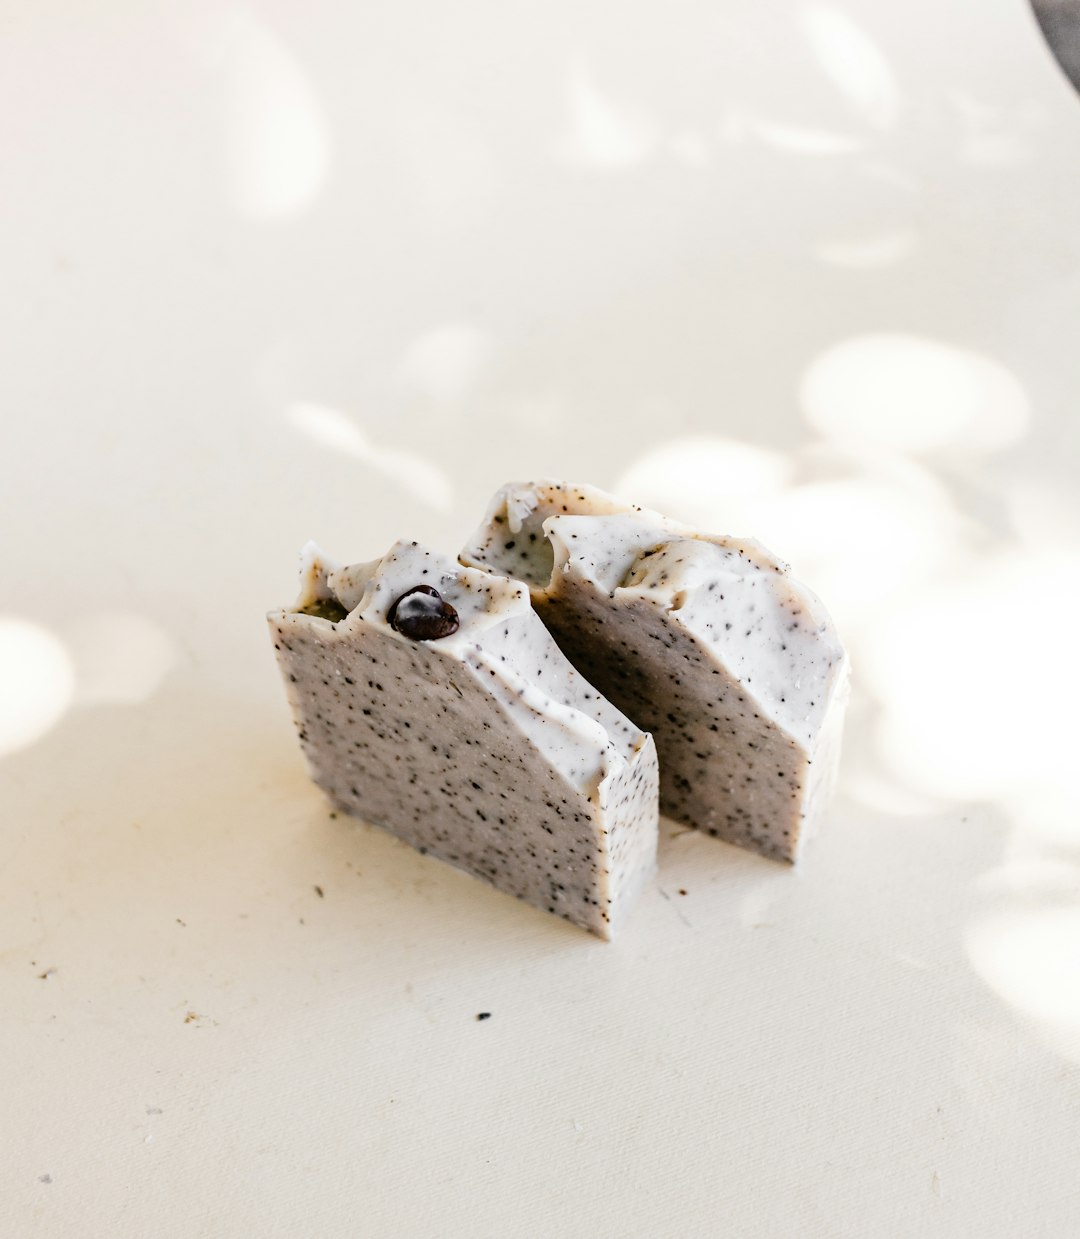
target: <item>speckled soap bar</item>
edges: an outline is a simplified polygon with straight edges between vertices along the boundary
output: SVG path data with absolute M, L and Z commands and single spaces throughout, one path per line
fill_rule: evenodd
M 816 596 L 790 576 L 787 566 L 753 540 L 707 536 L 654 512 L 628 505 L 594 488 L 551 482 L 510 484 L 497 493 L 482 524 L 461 554 L 461 562 L 521 578 L 528 584 L 536 610 L 573 664 L 634 722 L 654 735 L 660 760 L 662 811 L 671 817 L 769 857 L 794 862 L 807 835 L 825 811 L 837 760 L 847 691 L 848 662 L 832 622 Z
M 336 805 L 491 883 L 496 887 L 604 937 L 611 937 L 655 864 L 657 836 L 657 763 L 653 741 L 575 672 L 534 611 L 524 583 L 466 568 L 415 543 L 398 542 L 379 562 L 336 568 L 312 546 L 306 549 L 298 605 L 269 613 L 268 621 L 311 776 Z

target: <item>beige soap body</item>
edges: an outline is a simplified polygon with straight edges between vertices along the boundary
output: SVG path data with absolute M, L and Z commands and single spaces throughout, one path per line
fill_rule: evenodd
M 612 702 L 655 738 L 660 764 L 662 811 L 675 819 L 772 858 L 792 862 L 825 811 L 836 767 L 847 691 L 848 662 L 835 628 L 816 596 L 791 577 L 785 565 L 752 540 L 707 536 L 656 513 L 628 505 L 594 488 L 550 482 L 507 485 L 495 496 L 484 522 L 462 552 L 461 561 L 497 572 L 513 571 L 529 584 L 534 606 L 567 656 Z
M 654 867 L 657 835 L 657 764 L 652 740 L 595 691 L 569 664 L 533 610 L 524 584 L 467 569 L 414 543 L 402 542 L 376 563 L 335 569 L 313 549 L 307 553 L 304 591 L 296 607 L 271 612 L 268 619 L 310 773 L 336 805 L 540 908 L 610 938 Z M 454 617 L 454 630 L 424 640 L 402 617 L 414 603 L 437 617 L 440 606 Z M 421 587 L 429 601 L 396 602 Z

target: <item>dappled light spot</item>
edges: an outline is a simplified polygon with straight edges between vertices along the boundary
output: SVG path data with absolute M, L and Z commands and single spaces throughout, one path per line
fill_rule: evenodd
M 1007 791 L 999 800 L 1013 825 L 1015 839 L 1030 847 L 1074 849 L 1080 857 L 1080 789 L 1075 780 L 1068 779 L 1063 769 L 1054 777 L 1030 780 Z
M 1001 132 L 972 135 L 965 139 L 961 153 L 961 159 L 969 164 L 993 168 L 1011 168 L 1025 163 L 1031 156 L 1030 145 L 1023 135 L 1016 132 L 1003 131 Z
M 553 391 L 523 391 L 509 397 L 502 409 L 507 422 L 523 429 L 528 435 L 526 442 L 534 442 L 536 427 L 543 426 L 548 433 L 566 426 L 574 415 L 563 395 Z
M 494 353 L 494 343 L 491 334 L 469 323 L 450 323 L 438 327 L 422 335 L 409 346 L 402 359 L 399 372 L 403 383 L 434 402 L 447 405 L 456 404 L 466 396 Z
M 887 778 L 879 771 L 864 763 L 854 766 L 847 761 L 840 767 L 839 786 L 843 794 L 862 806 L 880 813 L 898 817 L 915 818 L 927 817 L 940 812 L 947 802 L 914 792 L 902 783 Z M 851 743 L 850 732 L 846 740 L 847 745 Z
M 1005 858 L 1004 862 L 979 877 L 975 886 L 982 897 L 1012 896 L 1029 896 L 1042 900 L 1059 896 L 1069 898 L 1080 888 L 1080 866 L 1063 861 L 1048 859 L 1038 856 L 1021 854 Z
M 1030 417 L 1029 399 L 1016 377 L 1001 364 L 981 354 L 930 339 L 904 334 L 869 334 L 848 339 L 828 349 L 811 364 L 801 381 L 800 398 L 806 419 L 815 430 L 837 441 L 915 453 L 950 451 L 966 453 L 991 452 L 1014 444 L 1026 434 Z
M 1010 168 L 1023 164 L 1031 157 L 1033 138 L 1046 119 L 1041 104 L 1031 100 L 1005 107 L 983 102 L 962 89 L 952 89 L 947 98 L 959 117 L 963 132 L 960 156 L 962 161 L 971 165 L 993 168 Z
M 792 474 L 792 464 L 786 456 L 752 444 L 714 436 L 696 436 L 667 441 L 650 449 L 627 468 L 613 489 L 631 500 L 717 532 L 730 532 L 745 519 L 752 502 L 780 491 Z
M 760 508 L 753 527 L 760 537 L 793 565 L 794 570 L 824 598 L 845 634 L 851 635 L 863 621 L 885 605 L 922 587 L 928 578 L 945 568 L 956 554 L 960 538 L 959 520 L 945 497 L 901 479 L 856 475 L 812 482 L 791 489 Z
M 896 609 L 864 634 L 859 657 L 860 677 L 884 708 L 878 738 L 881 759 L 896 776 L 922 790 L 962 801 L 1022 796 L 1027 788 L 1056 783 L 1075 766 L 1075 703 L 1080 695 L 1080 663 L 1075 654 L 1075 616 L 1080 606 L 1080 555 L 1016 553 L 998 555 L 980 567 Z
M 976 922 L 966 933 L 966 946 L 971 963 L 988 986 L 1021 1015 L 1029 1018 L 1054 1041 L 1054 1048 L 1072 1058 L 1080 1057 L 1080 938 L 1080 909 L 1064 904 L 1058 906 L 1022 908 L 990 915 Z
M 862 139 L 852 135 L 820 129 L 789 124 L 781 124 L 763 120 L 752 120 L 747 122 L 749 129 L 763 144 L 784 152 L 812 156 L 833 156 L 850 154 L 861 150 L 865 144 Z
M 176 662 L 177 652 L 173 640 L 161 627 L 146 617 L 137 613 L 117 611 L 98 613 L 73 619 L 65 625 L 65 637 L 75 669 L 76 682 L 75 704 L 121 703 L 134 704 L 147 700 L 155 693 Z
M 866 159 L 860 162 L 858 169 L 861 176 L 868 180 L 902 192 L 913 197 L 920 193 L 923 188 L 918 178 L 911 172 L 879 159 Z
M 871 235 L 819 242 L 814 248 L 814 255 L 818 260 L 831 265 L 858 270 L 876 270 L 896 264 L 910 255 L 917 246 L 917 234 L 911 229 L 899 229 Z
M 953 564 L 963 545 L 966 526 L 943 485 L 919 462 L 880 454 L 876 449 L 813 445 L 792 456 L 720 436 L 693 436 L 657 444 L 631 464 L 612 486 L 619 494 L 712 532 L 754 535 L 791 564 L 796 574 L 819 592 L 849 638 L 868 616 L 898 598 L 906 598 Z
M 577 57 L 571 66 L 568 77 L 567 98 L 569 113 L 569 132 L 556 144 L 555 153 L 563 162 L 601 169 L 615 169 L 638 164 L 653 154 L 658 140 L 657 127 L 653 119 L 640 109 L 623 101 L 617 102 L 604 94 L 594 80 L 590 68 L 582 57 Z
M 707 141 L 700 133 L 689 131 L 673 135 L 668 142 L 669 150 L 675 159 L 684 164 L 694 167 L 706 167 L 711 159 L 711 150 Z
M 1080 547 L 1080 503 L 1075 492 L 1047 477 L 1019 479 L 1005 487 L 1006 502 L 1013 529 L 1019 538 L 1030 545 L 1043 547 L 1055 545 L 1066 547 Z
M 371 449 L 368 437 L 364 431 L 342 412 L 325 406 L 312 403 L 303 403 L 292 406 L 287 412 L 287 418 L 290 424 L 308 438 L 324 447 L 364 461 L 370 453 Z
M 422 212 L 426 225 L 440 233 L 475 227 L 478 219 L 490 212 L 503 191 L 505 170 L 491 147 L 482 128 L 448 106 L 445 97 L 415 93 L 402 85 L 388 105 L 386 138 L 410 189 L 410 202 Z
M 28 747 L 46 735 L 66 713 L 72 702 L 75 684 L 74 672 L 69 654 L 62 642 L 46 628 L 34 622 L 11 616 L 2 616 L 0 623 L 0 756 Z
M 229 200 L 236 211 L 251 218 L 270 218 L 293 215 L 311 204 L 321 191 L 330 166 L 331 146 L 328 124 L 310 77 L 291 51 L 262 19 L 245 10 L 232 13 L 221 39 L 221 66 L 226 85 L 225 159 Z
M 883 53 L 871 37 L 845 13 L 831 5 L 811 3 L 802 12 L 802 27 L 820 67 L 867 123 L 882 128 L 890 127 L 896 120 L 900 103 L 899 91 L 891 68 Z
M 746 141 L 750 131 L 751 121 L 741 112 L 734 109 L 728 111 L 721 117 L 718 127 L 718 134 L 720 141 L 726 144 L 739 144 Z
M 453 486 L 449 477 L 441 468 L 413 451 L 390 446 L 382 447 L 373 444 L 365 432 L 341 411 L 313 403 L 299 403 L 287 409 L 286 416 L 289 424 L 308 439 L 326 448 L 359 461 L 395 483 L 416 500 L 438 511 L 449 511 L 453 502 Z

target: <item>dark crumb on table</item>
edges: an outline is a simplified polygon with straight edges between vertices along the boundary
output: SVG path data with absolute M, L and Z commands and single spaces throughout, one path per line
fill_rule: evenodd
M 476 1015 L 476 1021 L 483 1021 L 491 1018 L 491 1012 L 481 1012 Z
M 678 892 L 680 896 L 685 896 L 689 893 L 685 888 L 680 888 Z
M 323 888 L 319 885 L 314 885 L 313 889 L 319 898 L 324 898 L 325 894 Z
M 329 816 L 331 820 L 336 820 L 338 816 L 339 815 L 335 812 L 330 812 Z

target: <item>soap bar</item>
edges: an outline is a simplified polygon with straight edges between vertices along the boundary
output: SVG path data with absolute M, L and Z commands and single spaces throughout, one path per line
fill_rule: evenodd
M 658 826 L 658 774 L 654 742 L 598 693 L 567 661 L 533 609 L 524 583 L 464 567 L 414 542 L 399 542 L 378 562 L 340 567 L 309 545 L 304 552 L 301 596 L 295 607 L 269 612 L 269 625 L 311 776 L 338 808 L 381 826 L 411 844 L 490 882 L 499 889 L 607 938 L 613 935 L 638 891 L 654 869 Z
M 621 501 L 594 488 L 553 482 L 510 484 L 497 493 L 482 524 L 461 553 L 462 563 L 518 577 L 529 585 L 534 607 L 572 663 L 636 724 L 654 735 L 660 760 L 662 813 L 734 844 L 792 863 L 826 809 L 836 767 L 847 691 L 848 661 L 834 626 L 816 595 L 792 578 L 786 565 L 753 540 L 705 535 L 660 514 Z

